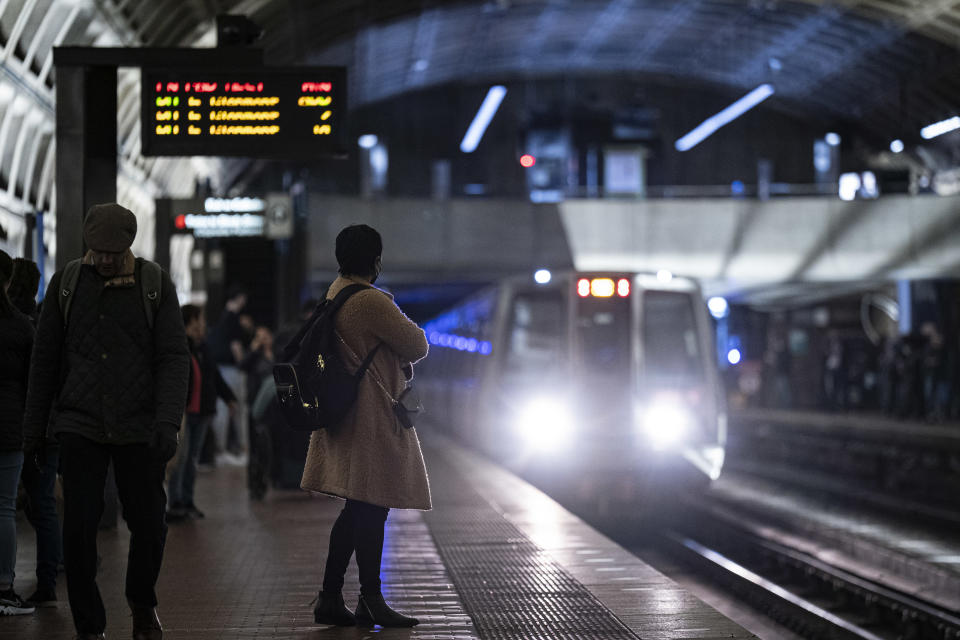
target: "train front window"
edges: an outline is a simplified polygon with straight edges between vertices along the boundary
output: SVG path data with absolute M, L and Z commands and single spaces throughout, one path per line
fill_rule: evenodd
M 683 292 L 659 291 L 645 291 L 643 301 L 643 331 L 644 367 L 647 378 L 669 383 L 678 383 L 684 385 L 700 382 L 704 374 L 697 333 L 696 319 L 691 295 Z
M 507 347 L 508 351 L 505 365 L 507 370 L 521 374 L 543 375 L 562 364 L 564 327 L 563 299 L 560 293 L 546 292 L 534 294 L 520 294 L 515 297 L 512 305 Z
M 612 298 L 582 300 L 578 306 L 577 328 L 580 353 L 579 363 L 593 375 L 600 374 L 623 376 L 629 372 L 630 352 L 630 308 L 629 299 Z

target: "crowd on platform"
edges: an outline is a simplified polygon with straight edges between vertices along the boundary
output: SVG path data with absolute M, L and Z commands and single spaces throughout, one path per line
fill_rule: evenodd
M 903 335 L 882 338 L 876 345 L 862 335 L 845 335 L 836 330 L 828 331 L 820 349 L 802 358 L 794 356 L 786 339 L 775 333 L 769 338 L 762 359 L 762 367 L 754 403 L 763 407 L 783 409 L 811 409 L 838 412 L 859 412 L 881 414 L 891 418 L 936 423 L 960 420 L 960 380 L 957 375 L 960 358 L 960 350 L 955 342 L 951 343 L 936 323 L 924 322 L 917 331 Z M 816 389 L 816 393 L 800 397 L 797 392 L 801 387 Z
M 137 231 L 136 215 L 116 203 L 91 206 L 84 219 L 83 240 L 89 251 L 54 274 L 40 310 L 35 303 L 40 274 L 34 262 L 0 255 L 0 616 L 26 614 L 57 603 L 56 579 L 62 563 L 77 640 L 104 640 L 107 617 L 97 584 L 97 531 L 117 524 L 107 516 L 110 502 L 119 502 L 130 536 L 125 592 L 132 616 L 133 640 L 161 640 L 156 591 L 169 524 L 206 517 L 194 501 L 198 467 L 208 447 L 207 461 L 247 464 L 249 497 L 262 500 L 269 486 L 275 440 L 270 433 L 281 424 L 272 372 L 275 356 L 273 332 L 244 314 L 248 294 L 239 286 L 229 290 L 223 311 L 209 334 L 203 307 L 179 304 L 171 277 L 155 263 L 134 256 L 130 249 Z M 390 294 L 373 286 L 381 270 L 382 239 L 367 225 L 351 225 L 336 236 L 336 255 L 341 274 L 327 292 L 339 302 L 336 331 L 345 353 L 365 353 L 371 383 L 358 387 L 356 405 L 333 425 L 319 424 L 302 439 L 305 464 L 296 484 L 306 490 L 347 500 L 331 532 L 322 588 L 313 615 L 317 624 L 410 627 L 419 622 L 390 608 L 381 594 L 380 571 L 386 518 L 390 508 L 431 509 L 426 471 L 415 430 L 399 427 L 396 405 L 412 375 L 412 363 L 426 356 L 426 334 L 398 309 Z M 15 591 L 17 495 L 20 484 L 25 488 L 28 518 L 37 534 L 37 588 L 26 600 Z M 355 614 L 346 609 L 341 591 L 347 566 L 354 554 L 360 570 L 361 593 Z M 279 338 L 284 345 L 317 305 L 310 301 L 295 326 L 284 327 Z M 57 487 L 62 487 L 62 524 L 58 512 Z

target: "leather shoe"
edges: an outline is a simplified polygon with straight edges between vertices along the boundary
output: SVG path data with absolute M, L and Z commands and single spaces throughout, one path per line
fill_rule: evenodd
M 345 606 L 342 594 L 338 593 L 333 594 L 321 592 L 318 595 L 318 600 L 314 610 L 314 615 L 315 623 L 319 624 L 341 626 L 355 626 L 357 622 L 356 618 Z
M 155 607 L 137 605 L 130 603 L 129 605 L 132 613 L 133 623 L 133 632 L 132 636 L 133 640 L 162 640 L 163 635 L 161 625 Z
M 370 595 L 361 594 L 357 605 L 356 616 L 358 623 L 377 625 L 384 627 L 412 627 L 419 624 L 419 620 L 399 613 L 388 606 L 381 593 L 369 594 Z

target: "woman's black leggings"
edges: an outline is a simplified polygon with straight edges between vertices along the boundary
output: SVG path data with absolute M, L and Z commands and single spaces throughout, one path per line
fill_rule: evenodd
M 323 592 L 328 593 L 338 593 L 342 591 L 346 571 L 351 557 L 355 550 L 362 595 L 380 592 L 380 570 L 384 538 L 384 528 L 389 509 L 359 501 L 347 499 L 346 504 L 332 528 L 323 582 Z

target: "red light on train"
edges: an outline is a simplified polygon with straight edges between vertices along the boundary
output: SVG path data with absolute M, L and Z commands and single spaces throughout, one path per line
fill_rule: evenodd
M 529 168 L 535 165 L 536 161 L 535 157 L 529 154 L 525 154 L 520 157 L 519 161 L 521 165 L 525 168 Z
M 577 292 L 580 297 L 588 297 L 590 294 L 590 280 L 583 278 L 578 280 L 577 287 Z
M 625 278 L 620 278 L 617 283 L 617 292 L 618 296 L 623 297 L 628 297 L 630 293 L 630 281 Z
M 175 222 L 175 227 L 178 229 L 186 229 L 186 223 L 184 214 L 176 215 Z

